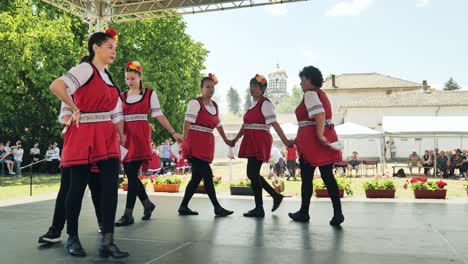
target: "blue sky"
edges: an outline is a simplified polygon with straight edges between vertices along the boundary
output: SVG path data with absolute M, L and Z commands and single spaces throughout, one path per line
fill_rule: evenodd
M 467 0 L 312 0 L 311 1 L 250 8 L 185 16 L 187 31 L 194 39 L 203 43 L 210 52 L 206 62 L 207 72 L 214 72 L 219 77 L 218 96 L 223 97 L 226 90 L 231 86 L 241 91 L 248 87 L 249 79 L 256 73 L 267 75 L 278 64 L 287 71 L 289 76 L 288 83 L 289 88 L 299 83 L 297 74 L 303 66 L 312 65 L 319 67 L 324 75 L 333 74 L 365 72 L 376 72 L 416 82 L 427 80 L 432 87 L 440 88 L 452 76 L 463 88 L 468 89 L 468 17 L 465 12 L 468 8 Z

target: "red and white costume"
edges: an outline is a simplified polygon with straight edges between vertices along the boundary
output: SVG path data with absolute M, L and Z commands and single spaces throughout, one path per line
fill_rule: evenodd
M 299 155 L 306 161 L 315 167 L 331 164 L 342 161 L 342 155 L 341 151 L 333 149 L 320 143 L 317 137 L 315 124 L 314 115 L 320 113 L 325 113 L 326 124 L 324 130 L 324 135 L 328 142 L 332 143 L 338 140 L 332 121 L 332 111 L 330 103 L 325 93 L 320 89 L 316 89 L 313 91 L 307 91 L 304 95 L 303 99 L 295 111 L 299 126 L 296 142 Z
M 152 158 L 147 165 L 144 165 L 147 163 L 141 164 L 147 167 L 146 171 L 157 172 L 161 169 L 161 163 L 160 159 L 158 155 L 159 154 L 157 148 L 156 148 L 152 150 L 152 155 L 151 153 Z
M 123 163 L 127 163 L 135 161 L 150 161 L 152 158 L 152 153 L 150 145 L 151 139 L 151 128 L 148 121 L 148 114 L 151 112 L 152 117 L 163 115 L 161 111 L 158 99 L 156 93 L 151 89 L 144 89 L 142 95 L 128 96 L 127 92 L 121 94 L 123 102 L 122 105 L 125 123 L 124 132 L 126 136 L 126 141 L 124 147 L 129 150 L 127 154 L 124 158 Z
M 90 63 L 85 62 L 73 68 L 66 74 L 60 78 L 67 84 L 67 92 L 72 96 L 75 103 L 81 112 L 80 126 L 77 128 L 74 121 L 64 136 L 64 144 L 62 158 L 62 166 L 67 167 L 77 165 L 91 164 L 106 159 L 120 157 L 120 149 L 116 129 L 114 124 L 122 120 L 123 116 L 121 108 L 121 102 L 118 89 L 113 84 L 106 71 L 99 72 L 95 66 Z
M 239 158 L 249 158 L 253 157 L 264 162 L 268 162 L 270 158 L 270 154 L 273 140 L 270 131 L 270 124 L 276 122 L 276 117 L 273 105 L 267 97 L 263 97 L 257 101 L 253 101 L 249 109 L 244 115 L 243 120 L 244 124 L 243 137 L 239 152 Z
M 214 157 L 215 141 L 213 131 L 215 128 L 221 126 L 218 114 L 218 106 L 213 100 L 211 105 L 206 106 L 203 102 L 201 96 L 195 99 L 190 101 L 187 110 L 185 117 L 185 120 L 191 122 L 190 128 L 187 135 L 187 139 L 185 139 L 182 145 L 182 154 L 184 159 L 189 159 L 193 157 L 212 163 Z

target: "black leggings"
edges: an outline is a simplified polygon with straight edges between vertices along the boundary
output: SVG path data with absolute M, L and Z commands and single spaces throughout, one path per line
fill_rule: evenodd
M 97 162 L 97 165 L 100 171 L 100 176 L 99 176 L 101 188 L 100 206 L 102 215 L 103 233 L 113 233 L 118 196 L 118 183 L 119 161 L 117 158 L 113 158 Z M 82 200 L 86 186 L 90 167 L 89 165 L 79 165 L 70 167 L 70 188 L 66 199 L 67 233 L 70 235 L 78 235 L 78 221 L 81 209 Z
M 125 163 L 124 165 L 124 169 L 128 179 L 128 190 L 126 202 L 126 208 L 133 209 L 135 205 L 137 195 L 141 202 L 142 202 L 148 199 L 144 185 L 141 182 L 138 177 L 139 170 L 142 163 L 142 161 L 133 161 L 135 162 Z
M 256 207 L 262 207 L 263 205 L 262 192 L 262 188 L 266 190 L 273 198 L 277 197 L 279 195 L 268 183 L 260 174 L 260 172 L 263 161 L 257 159 L 253 157 L 248 159 L 247 168 L 247 176 L 250 180 L 252 189 L 254 194 Z
M 187 207 L 190 200 L 194 194 L 201 180 L 203 179 L 204 183 L 205 190 L 215 208 L 220 206 L 220 205 L 217 199 L 213 181 L 213 174 L 209 162 L 196 158 L 192 158 L 190 161 L 192 165 L 192 176 L 186 188 L 183 200 L 180 206 L 185 206 Z
M 61 181 L 59 191 L 57 195 L 54 212 L 52 225 L 58 230 L 62 230 L 64 226 L 66 219 L 66 209 L 65 204 L 70 185 L 70 168 L 69 167 L 61 169 Z M 100 175 L 97 173 L 90 173 L 88 181 L 88 185 L 91 192 L 92 201 L 95 209 L 96 216 L 98 223 L 102 223 L 102 218 L 100 208 L 100 195 L 101 193 L 99 179 Z
M 312 195 L 313 189 L 313 180 L 314 174 L 316 167 L 310 166 L 312 165 L 302 159 L 303 157 L 300 158 L 301 174 L 302 181 L 301 190 L 302 202 L 300 210 L 306 213 L 310 212 L 309 211 L 310 201 Z M 342 214 L 342 212 L 338 186 L 335 178 L 333 174 L 333 164 L 328 164 L 330 165 L 319 166 L 320 173 L 323 180 L 327 189 L 332 202 L 334 211 L 334 215 L 338 215 Z

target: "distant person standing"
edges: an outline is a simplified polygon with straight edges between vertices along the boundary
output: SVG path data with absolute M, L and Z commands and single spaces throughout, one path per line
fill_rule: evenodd
M 289 172 L 289 177 L 288 175 L 287 179 L 289 182 L 289 178 L 293 177 L 295 181 L 296 179 L 296 167 L 297 153 L 297 149 L 295 144 L 291 147 L 286 147 L 287 157 L 287 168 Z
M 33 147 L 33 148 L 30 149 L 30 154 L 32 158 L 32 163 L 38 162 L 40 159 L 40 153 L 39 144 L 37 143 L 35 143 Z M 38 174 L 39 172 L 39 164 L 36 164 L 32 166 L 32 173 L 34 174 Z
M 16 169 L 16 173 L 17 177 L 21 177 L 22 176 L 21 171 L 21 165 L 23 157 L 24 151 L 22 148 L 21 141 L 18 140 L 16 143 L 16 148 L 13 149 L 12 154 L 13 152 L 14 161 Z

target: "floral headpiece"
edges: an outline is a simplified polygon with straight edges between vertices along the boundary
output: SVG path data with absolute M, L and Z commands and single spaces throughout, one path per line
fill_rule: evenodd
M 118 43 L 118 35 L 115 29 L 111 28 L 108 28 L 105 32 L 106 34 L 111 35 Z
M 126 67 L 129 71 L 130 70 L 136 71 L 140 73 L 142 72 L 142 67 L 139 62 L 135 61 L 128 61 L 126 65 Z
M 262 75 L 256 74 L 255 77 L 256 81 L 261 84 L 264 85 L 268 82 L 267 81 L 266 78 Z
M 214 85 L 216 85 L 218 84 L 218 79 L 216 75 L 212 73 L 209 73 L 208 75 L 208 79 L 209 77 L 212 81 L 213 79 Z

